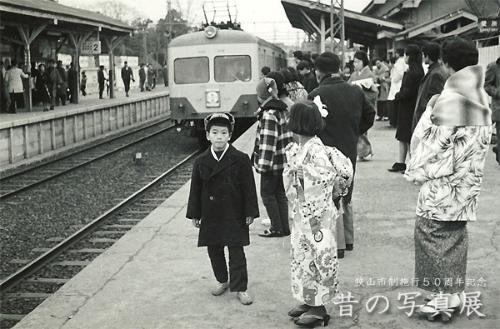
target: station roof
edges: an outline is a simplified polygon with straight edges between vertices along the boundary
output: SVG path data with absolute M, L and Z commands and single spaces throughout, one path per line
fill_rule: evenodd
M 114 33 L 124 33 L 128 34 L 134 31 L 132 27 L 120 21 L 98 13 L 86 10 L 66 6 L 53 1 L 45 0 L 0 0 L 0 14 L 4 25 L 9 19 L 15 19 L 15 23 L 22 23 L 21 16 L 26 17 L 26 22 L 33 22 L 39 20 L 52 20 L 55 24 L 64 23 L 77 24 L 92 27 L 97 27 L 108 30 Z
M 345 37 L 357 43 L 368 45 L 374 44 L 377 40 L 377 33 L 384 31 L 399 32 L 405 27 L 400 23 L 370 16 L 347 10 L 344 11 Z M 325 15 L 325 29 L 327 30 L 330 26 L 330 5 L 324 4 L 317 1 L 299 0 L 282 0 L 281 3 L 292 26 L 303 30 L 308 33 L 316 33 L 314 26 L 304 16 L 302 12 L 306 13 L 318 27 L 320 24 L 320 19 L 321 15 Z
M 433 29 L 454 20 L 460 19 L 464 19 L 468 21 L 468 25 L 466 25 L 462 28 L 460 28 L 450 33 L 442 34 L 430 34 L 429 36 L 433 38 L 441 38 L 447 36 L 456 35 L 462 32 L 464 32 L 473 28 L 477 28 L 478 17 L 468 12 L 461 10 L 457 10 L 457 11 L 440 16 L 428 21 L 418 25 L 414 26 L 396 34 L 394 39 L 397 41 L 405 39 L 411 39 L 415 37 L 431 31 Z

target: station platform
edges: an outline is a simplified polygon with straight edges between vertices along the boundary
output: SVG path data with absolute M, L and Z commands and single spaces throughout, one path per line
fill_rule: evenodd
M 80 96 L 80 104 L 72 104 L 67 102 L 65 106 L 56 106 L 54 110 L 45 112 L 41 111 L 14 113 L 16 114 L 0 114 L 0 172 L 30 164 L 97 140 L 121 131 L 129 129 L 167 115 L 169 110 L 168 101 L 169 93 L 167 87 L 159 86 L 158 88 L 148 92 L 131 91 L 130 97 L 125 97 L 124 92 L 116 91 L 116 98 L 111 99 L 107 98 L 99 99 L 97 94 L 93 94 L 86 97 Z
M 92 329 L 96 328 L 125 329 L 213 329 L 244 328 L 248 329 L 297 328 L 286 314 L 296 303 L 291 296 L 289 266 L 290 238 L 262 238 L 256 235 L 266 228 L 258 219 L 250 228 L 251 244 L 246 249 L 249 277 L 249 292 L 255 299 L 251 306 L 242 306 L 233 293 L 228 292 L 215 298 L 209 292 L 215 281 L 205 248 L 196 248 L 198 231 L 185 217 L 189 182 L 109 249 L 14 327 L 16 329 Z M 355 216 L 355 248 L 340 260 L 340 288 L 345 297 L 351 292 L 352 302 L 329 306 L 328 311 L 332 316 L 329 328 L 391 328 L 395 329 L 428 328 L 478 328 L 491 329 L 500 327 L 499 317 L 498 234 L 499 217 L 498 198 L 500 191 L 500 169 L 492 153 L 488 155 L 478 214 L 478 221 L 469 225 L 468 292 L 481 292 L 479 311 L 486 316 L 460 314 L 452 320 L 452 324 L 432 323 L 415 315 L 409 317 L 404 313 L 409 311 L 397 295 L 420 291 L 411 284 L 414 273 L 414 254 L 413 235 L 417 187 L 407 182 L 402 175 L 387 172 L 397 155 L 397 143 L 394 137 L 394 130 L 386 127 L 387 123 L 377 122 L 368 134 L 374 148 L 373 161 L 358 163 L 353 201 Z M 255 130 L 254 125 L 235 143 L 235 147 L 250 153 L 253 146 Z M 372 313 L 367 310 L 377 295 L 387 297 L 388 311 L 379 314 L 386 306 L 382 298 Z M 261 217 L 266 217 L 265 209 L 260 202 Z M 255 175 L 258 189 L 259 176 Z M 352 314 L 347 308 L 352 304 Z

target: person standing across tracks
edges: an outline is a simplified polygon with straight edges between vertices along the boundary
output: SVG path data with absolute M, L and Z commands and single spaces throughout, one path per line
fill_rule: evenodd
M 198 247 L 206 246 L 217 283 L 211 293 L 215 296 L 223 294 L 228 288 L 232 291 L 237 293 L 237 297 L 242 304 L 248 305 L 253 302 L 252 297 L 247 293 L 248 275 L 244 246 L 249 246 L 249 227 L 259 215 L 256 189 L 250 160 L 246 154 L 238 150 L 229 144 L 234 125 L 234 118 L 228 113 L 214 113 L 205 119 L 206 138 L 211 142 L 211 146 L 197 158 L 193 166 L 192 177 L 186 217 L 192 220 L 193 225 L 199 229 Z M 227 245 L 229 253 L 229 283 L 224 249 Z
M 7 86 L 11 101 L 10 106 L 10 113 L 16 113 L 18 108 L 23 106 L 24 102 L 23 97 L 24 88 L 22 78 L 26 79 L 30 76 L 25 73 L 19 68 L 17 64 L 17 60 L 12 60 L 10 69 L 5 73 L 5 83 Z
M 102 65 L 100 65 L 97 74 L 98 78 L 99 94 L 99 99 L 103 99 L 103 94 L 105 86 L 106 81 L 107 81 L 105 73 L 104 66 Z
M 454 38 L 443 46 L 443 61 L 450 74 L 440 95 L 433 96 L 414 131 L 411 142 L 411 157 L 405 175 L 408 180 L 420 186 L 417 204 L 414 235 L 415 251 L 415 278 L 418 287 L 432 293 L 430 300 L 418 310 L 430 320 L 440 317 L 445 322 L 466 302 L 464 292 L 466 277 L 468 242 L 467 224 L 476 220 L 476 214 L 484 167 L 492 132 L 491 111 L 488 105 L 488 97 L 483 87 L 484 81 L 484 70 L 478 63 L 478 51 L 473 42 L 460 38 Z
M 134 83 L 135 81 L 133 74 L 132 68 L 128 66 L 127 60 L 126 62 L 125 60 L 123 68 L 121 70 L 121 77 L 123 81 L 124 85 L 124 88 L 126 93 L 126 97 L 129 97 L 130 83 L 131 79 Z
M 325 146 L 317 136 L 325 126 L 322 116 L 327 114 L 320 101 L 316 104 L 310 100 L 294 104 L 291 108 L 289 126 L 294 135 L 295 142 L 289 143 L 285 149 L 287 161 L 283 174 L 285 190 L 289 201 L 289 210 L 292 226 L 291 233 L 291 285 L 293 297 L 302 304 L 289 311 L 288 315 L 294 318 L 297 325 L 311 327 L 321 324 L 327 325 L 330 317 L 324 305 L 332 303 L 338 292 L 338 265 L 336 235 L 336 219 L 341 215 L 333 200 L 347 193 L 352 179 L 353 169 L 350 160 L 334 147 Z
M 339 72 L 340 58 L 331 52 L 324 52 L 316 60 L 316 73 L 319 83 L 319 87 L 312 91 L 307 98 L 311 100 L 319 95 L 322 102 L 327 107 L 328 115 L 325 119 L 326 123 L 325 129 L 318 135 L 325 145 L 335 147 L 351 160 L 355 172 L 357 153 L 357 145 L 359 136 L 367 131 L 373 124 L 375 116 L 375 110 L 366 98 L 361 88 L 351 85 L 343 80 Z M 354 226 L 352 200 L 353 185 L 352 183 L 346 196 L 342 198 L 342 204 L 344 209 L 343 218 L 337 221 L 337 238 L 339 259 L 344 257 L 344 249 L 351 251 L 354 247 Z

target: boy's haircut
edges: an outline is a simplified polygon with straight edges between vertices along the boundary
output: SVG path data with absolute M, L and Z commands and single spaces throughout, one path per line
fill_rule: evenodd
M 315 67 L 320 71 L 323 73 L 336 73 L 339 71 L 340 63 L 340 59 L 336 54 L 329 52 L 325 52 L 320 55 L 317 58 L 315 62 Z
M 261 69 L 261 73 L 265 76 L 271 72 L 271 69 L 267 66 L 263 66 Z
M 311 67 L 311 65 L 309 61 L 305 61 L 304 60 L 300 61 L 297 65 L 297 70 L 310 69 Z
M 218 126 L 227 127 L 230 134 L 233 132 L 234 122 L 234 118 L 231 114 L 227 113 L 215 113 L 208 116 L 204 119 L 205 127 L 206 132 L 210 132 L 210 129 L 214 126 Z
M 355 58 L 362 61 L 363 65 L 363 67 L 368 66 L 370 63 L 366 52 L 362 51 L 356 51 L 354 55 L 354 59 Z
M 396 49 L 396 54 L 397 54 L 401 57 L 405 56 L 404 55 L 404 48 L 400 48 Z
M 290 118 L 288 125 L 290 130 L 295 133 L 300 135 L 309 136 L 313 136 L 317 135 L 322 131 L 325 126 L 325 123 L 315 103 L 309 100 L 296 102 L 291 108 Z
M 458 71 L 468 66 L 475 65 L 478 63 L 478 50 L 473 42 L 462 38 L 457 37 L 445 42 L 443 49 L 443 62 L 447 64 L 456 71 Z
M 434 42 L 426 42 L 422 48 L 422 51 L 423 55 L 428 55 L 429 59 L 435 62 L 440 58 L 441 48 L 439 44 Z

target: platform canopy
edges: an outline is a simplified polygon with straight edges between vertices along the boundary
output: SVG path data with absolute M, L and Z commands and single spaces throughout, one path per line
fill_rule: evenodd
M 79 58 L 82 47 L 88 45 L 87 41 L 92 37 L 91 46 L 86 48 L 95 49 L 92 55 L 101 53 L 100 43 L 102 39 L 107 48 L 110 59 L 109 68 L 114 67 L 113 49 L 125 38 L 133 34 L 134 28 L 120 21 L 95 12 L 66 6 L 50 0 L 0 0 L 0 45 L 6 42 L 17 46 L 21 46 L 24 52 L 24 61 L 27 65 L 27 71 L 30 72 L 31 54 L 31 47 L 36 38 L 52 40 L 52 44 L 44 44 L 44 49 L 51 47 L 57 52 L 66 41 L 73 47 L 74 51 L 73 63 L 75 64 L 75 70 L 79 73 Z M 25 88 L 25 101 L 30 111 L 32 107 L 31 88 Z M 77 74 L 76 88 L 72 102 L 78 102 L 79 79 Z M 110 88 L 110 98 L 114 97 L 113 87 Z M 115 78 L 110 76 L 110 80 Z
M 12 25 L 27 24 L 31 25 L 44 24 L 48 24 L 47 28 L 59 30 L 64 29 L 73 30 L 82 32 L 86 30 L 91 31 L 95 31 L 99 28 L 103 33 L 120 34 L 129 34 L 133 32 L 133 28 L 125 23 L 95 12 L 66 6 L 50 0 L 0 0 L 0 9 L 1 25 Z
M 330 20 L 330 5 L 313 0 L 282 0 L 281 3 L 291 24 L 295 28 L 302 29 L 308 34 L 321 36 L 322 33 L 324 38 L 329 36 Z M 390 34 L 396 33 L 405 29 L 402 24 L 383 19 L 377 18 L 347 10 L 344 10 L 345 37 L 353 42 L 369 46 L 375 44 L 378 40 L 386 37 Z

